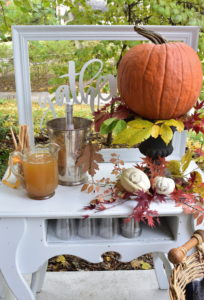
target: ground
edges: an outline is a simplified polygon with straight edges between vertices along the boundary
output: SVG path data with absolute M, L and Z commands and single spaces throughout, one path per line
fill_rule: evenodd
M 84 260 L 80 258 L 70 255 L 63 255 L 50 259 L 48 266 L 48 271 L 81 271 L 79 270 L 87 271 L 91 271 L 124 270 L 137 270 L 142 269 L 144 270 L 153 268 L 152 257 L 150 254 L 145 255 L 131 261 L 132 262 L 124 263 L 119 261 L 119 254 L 112 252 L 106 252 L 102 257 L 104 262 L 98 263 L 91 263 Z

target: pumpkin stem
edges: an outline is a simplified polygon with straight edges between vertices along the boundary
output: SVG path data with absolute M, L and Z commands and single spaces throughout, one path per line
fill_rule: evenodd
M 167 43 L 167 39 L 166 41 L 160 34 L 153 32 L 155 31 L 144 29 L 146 28 L 139 27 L 135 25 L 134 28 L 135 31 L 141 35 L 147 38 L 153 42 L 155 44 L 160 44 Z

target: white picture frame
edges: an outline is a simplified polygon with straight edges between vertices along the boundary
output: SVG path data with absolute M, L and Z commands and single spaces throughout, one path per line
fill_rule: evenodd
M 32 143 L 34 141 L 33 130 L 32 110 L 31 91 L 30 74 L 29 63 L 28 42 L 31 41 L 43 40 L 47 41 L 60 40 L 136 40 L 147 40 L 145 38 L 134 31 L 134 26 L 130 25 L 82 25 L 53 26 L 43 25 L 31 25 L 29 26 L 20 25 L 12 27 L 13 48 L 14 56 L 14 62 L 16 86 L 16 92 L 18 111 L 19 124 L 28 124 L 30 131 L 30 138 Z M 158 25 L 156 26 L 142 26 L 148 29 L 150 29 L 159 33 L 168 40 L 176 40 L 183 41 L 197 51 L 199 31 L 199 26 L 162 26 Z

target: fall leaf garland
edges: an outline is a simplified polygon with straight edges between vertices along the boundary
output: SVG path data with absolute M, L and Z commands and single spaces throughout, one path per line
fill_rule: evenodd
M 131 214 L 127 217 L 127 221 L 132 218 L 138 222 L 146 222 L 151 227 L 155 226 L 155 222 L 159 223 L 158 212 L 150 209 L 151 202 L 165 202 L 170 198 L 164 195 L 157 194 L 155 190 L 151 189 L 147 192 L 139 191 L 132 193 L 127 192 L 121 187 L 118 179 L 124 167 L 124 162 L 120 159 L 118 155 L 113 153 L 110 162 L 113 162 L 113 167 L 112 174 L 116 175 L 116 180 L 112 181 L 108 178 L 102 178 L 102 179 L 90 184 L 86 184 L 82 186 L 82 191 L 98 193 L 103 186 L 103 191 L 96 195 L 93 200 L 91 200 L 88 206 L 84 207 L 85 210 L 91 210 L 97 213 L 103 210 L 110 209 L 127 201 L 134 200 L 136 204 Z M 201 224 L 204 219 L 204 185 L 200 173 L 194 170 L 187 177 L 184 173 L 190 164 L 192 156 L 189 151 L 182 157 L 181 161 L 172 161 L 168 162 L 163 158 L 159 158 L 156 163 L 151 158 L 147 157 L 143 158 L 141 165 L 136 165 L 135 167 L 145 171 L 149 177 L 151 182 L 153 183 L 155 176 L 163 176 L 167 173 L 176 181 L 176 188 L 170 196 L 171 199 L 175 201 L 175 206 L 181 206 L 185 214 L 192 214 L 196 221 L 197 225 Z M 88 217 L 89 215 L 84 216 Z

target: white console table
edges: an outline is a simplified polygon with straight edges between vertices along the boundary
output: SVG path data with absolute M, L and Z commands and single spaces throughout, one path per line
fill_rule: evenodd
M 56 235 L 53 219 L 66 219 L 64 218 L 77 219 L 88 213 L 82 209 L 89 201 L 94 196 L 80 192 L 81 186 L 71 187 L 59 186 L 54 197 L 47 200 L 39 201 L 29 199 L 23 189 L 15 190 L 8 188 L 1 183 L 0 188 L 0 239 L 1 243 L 0 260 L 0 269 L 8 285 L 18 300 L 35 300 L 35 292 L 39 292 L 42 286 L 46 269 L 47 261 L 50 258 L 62 254 L 70 254 L 78 256 L 92 262 L 97 262 L 102 261 L 101 255 L 105 252 L 110 251 L 117 251 L 121 256 L 121 261 L 129 261 L 143 254 L 151 252 L 154 258 L 155 270 L 157 276 L 159 287 L 163 289 L 168 288 L 168 285 L 163 267 L 164 264 L 167 275 L 168 276 L 170 272 L 170 265 L 165 255 L 171 248 L 176 247 L 188 240 L 194 230 L 191 217 L 183 214 L 181 207 L 175 207 L 175 204 L 170 200 L 165 203 L 154 203 L 150 209 L 156 209 L 159 213 L 161 224 L 152 229 L 146 225 L 141 225 L 141 234 L 135 238 L 128 238 L 121 235 L 120 233 L 112 239 L 103 238 L 97 235 L 88 239 L 77 236 L 67 240 L 59 239 Z M 90 218 L 124 218 L 130 214 L 135 204 L 135 201 L 129 201 L 124 204 L 93 215 Z M 100 177 L 107 176 L 113 165 L 105 162 L 100 169 Z M 21 274 L 33 273 L 31 287 L 27 283 Z
M 176 247 L 188 240 L 194 230 L 191 217 L 183 214 L 181 208 L 177 207 L 170 201 L 160 204 L 155 203 L 150 207 L 157 210 L 161 219 L 161 225 L 152 229 L 144 225 L 139 236 L 134 238 L 127 238 L 119 234 L 110 239 L 103 238 L 96 235 L 88 239 L 81 238 L 77 235 L 65 241 L 57 237 L 53 220 L 64 219 L 80 219 L 86 212 L 81 209 L 91 200 L 92 196 L 80 192 L 81 187 L 67 187 L 59 186 L 54 197 L 43 201 L 30 200 L 23 189 L 13 190 L 0 183 L 0 271 L 18 300 L 34 300 L 36 292 L 40 291 L 46 270 L 47 259 L 60 254 L 74 254 L 94 263 L 102 260 L 101 255 L 107 251 L 116 251 L 120 253 L 122 261 L 127 261 L 149 252 L 153 253 L 156 274 L 160 288 L 167 288 L 168 284 L 163 269 L 163 264 L 168 276 L 170 272 L 170 265 L 165 255 L 172 247 Z M 33 40 L 143 40 L 146 39 L 136 34 L 132 26 L 111 26 L 13 26 L 13 39 L 16 80 L 16 87 L 18 102 L 19 124 L 28 124 L 33 129 L 31 94 L 29 68 L 28 41 Z M 166 39 L 183 41 L 197 50 L 199 28 L 192 26 L 151 26 L 149 27 L 163 34 Z M 135 204 L 132 200 L 122 205 L 96 214 L 90 218 L 125 218 L 130 214 Z M 185 152 L 185 132 L 180 135 L 175 133 L 173 157 L 169 159 L 180 159 Z M 127 154 L 122 153 L 120 158 L 124 160 L 124 156 L 133 162 L 141 156 L 138 152 L 135 156 L 135 149 L 129 149 Z M 100 167 L 99 177 L 109 176 L 110 164 L 104 163 Z M 32 273 L 31 288 L 21 274 Z M 110 151 L 105 154 L 105 161 L 108 161 Z M 32 138 L 34 133 L 30 132 Z

